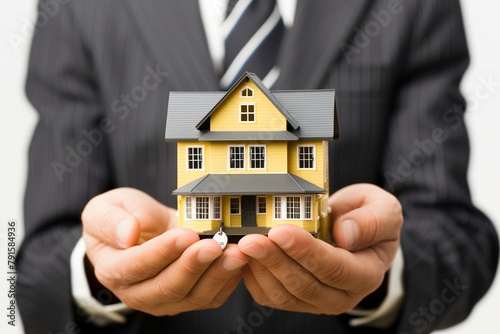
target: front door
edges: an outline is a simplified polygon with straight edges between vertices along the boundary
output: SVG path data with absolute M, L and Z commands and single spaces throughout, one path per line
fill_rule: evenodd
M 256 221 L 256 196 L 243 196 L 241 197 L 242 205 L 241 203 L 242 215 L 242 227 L 253 227 L 257 226 Z

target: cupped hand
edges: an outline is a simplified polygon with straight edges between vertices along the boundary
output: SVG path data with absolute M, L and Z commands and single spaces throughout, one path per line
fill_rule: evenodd
M 172 315 L 187 311 L 218 307 L 222 305 L 236 287 L 241 278 L 240 268 L 247 264 L 248 258 L 238 250 L 237 245 L 228 245 L 223 253 L 219 244 L 212 239 L 200 240 L 198 235 L 192 230 L 184 228 L 176 228 L 176 211 L 163 205 L 141 191 L 129 188 L 119 188 L 97 196 L 89 202 L 82 213 L 83 231 L 88 256 L 95 269 L 95 274 L 100 283 L 109 289 L 123 302 L 130 307 L 154 315 Z
M 238 245 L 240 251 L 251 258 L 243 273 L 245 284 L 255 300 L 262 305 L 284 310 L 333 315 L 341 314 L 355 307 L 360 301 L 379 287 L 394 258 L 399 245 L 399 232 L 403 222 L 401 206 L 396 198 L 379 187 L 366 184 L 358 184 L 341 189 L 329 198 L 329 203 L 333 225 L 333 237 L 336 247 L 315 238 L 302 228 L 292 225 L 279 225 L 271 229 L 268 238 L 258 235 L 248 235 L 241 239 Z

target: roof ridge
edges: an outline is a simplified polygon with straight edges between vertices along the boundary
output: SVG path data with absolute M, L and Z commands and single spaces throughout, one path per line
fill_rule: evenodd
M 192 190 L 193 190 L 201 184 L 205 179 L 211 175 L 209 172 L 208 174 L 207 174 L 201 178 L 197 179 L 199 180 L 198 184 L 197 182 L 196 185 L 193 186 Z
M 306 190 L 299 184 L 295 178 L 296 175 L 289 173 L 287 173 L 295 183 L 295 185 L 296 183 L 298 187 L 304 191 Z

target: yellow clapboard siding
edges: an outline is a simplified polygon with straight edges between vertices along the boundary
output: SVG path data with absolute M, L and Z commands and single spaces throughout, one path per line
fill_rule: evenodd
M 178 188 L 179 188 L 209 173 L 208 167 L 210 163 L 209 156 L 210 158 L 210 147 L 209 143 L 199 142 L 178 142 L 177 149 L 177 180 L 177 184 Z M 204 170 L 188 170 L 187 159 L 187 147 L 204 147 Z
M 287 143 L 285 142 L 256 143 L 250 142 L 213 142 L 204 144 L 210 146 L 209 152 L 210 155 L 207 160 L 208 166 L 207 171 L 212 174 L 227 173 L 231 174 L 252 173 L 287 173 Z M 245 146 L 245 169 L 229 169 L 229 146 Z M 266 169 L 251 169 L 250 160 L 250 146 L 266 146 Z
M 325 184 L 324 165 L 324 160 L 323 156 L 324 150 L 324 146 L 322 141 L 301 141 L 297 142 L 288 142 L 288 167 L 289 173 L 296 175 L 318 186 L 319 187 L 323 188 Z M 301 171 L 298 167 L 298 146 L 315 146 L 315 169 L 307 170 L 302 169 Z
M 256 86 L 251 80 L 247 82 L 243 81 L 226 99 L 211 116 L 210 121 L 210 131 L 286 131 L 287 124 L 286 119 L 281 113 Z M 255 104 L 255 122 L 251 123 L 244 123 L 240 122 L 240 104 Z M 245 87 L 250 87 L 254 92 L 254 97 L 241 97 L 241 92 Z

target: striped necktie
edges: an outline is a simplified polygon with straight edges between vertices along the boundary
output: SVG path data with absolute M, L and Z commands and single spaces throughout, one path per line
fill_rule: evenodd
M 275 66 L 282 38 L 285 28 L 275 0 L 240 0 L 235 2 L 231 0 L 228 6 L 228 15 L 222 26 L 222 32 L 225 43 L 225 55 L 223 67 L 223 75 L 220 81 L 221 89 L 227 89 L 246 71 L 256 73 L 267 87 L 271 87 L 279 76 L 279 68 Z

